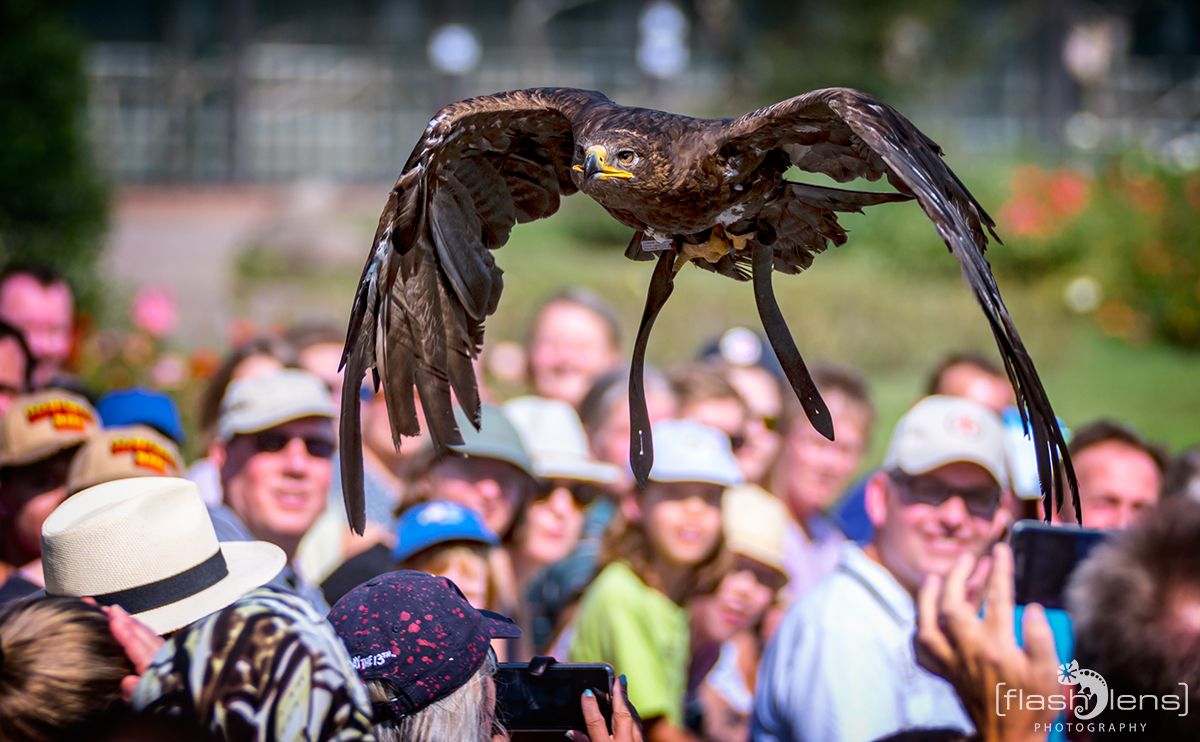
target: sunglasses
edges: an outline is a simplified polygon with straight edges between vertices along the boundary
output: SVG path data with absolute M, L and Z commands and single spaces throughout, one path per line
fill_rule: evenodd
M 336 448 L 335 442 L 327 438 L 316 436 L 309 437 L 273 431 L 266 431 L 254 435 L 253 438 L 255 451 L 261 453 L 276 453 L 282 450 L 294 439 L 299 439 L 303 442 L 308 455 L 314 458 L 328 459 L 332 457 Z
M 982 519 L 992 519 L 1000 505 L 1001 491 L 1000 485 L 992 485 L 968 489 L 953 487 L 934 477 L 910 475 L 902 471 L 894 469 L 888 472 L 888 476 L 895 485 L 902 500 L 907 504 L 921 504 L 937 507 L 955 497 L 961 498 L 969 514 Z
M 570 493 L 572 498 L 579 507 L 586 507 L 601 497 L 604 489 L 591 483 L 570 480 L 555 479 L 542 482 L 538 494 L 538 500 L 547 499 L 557 488 L 566 488 Z

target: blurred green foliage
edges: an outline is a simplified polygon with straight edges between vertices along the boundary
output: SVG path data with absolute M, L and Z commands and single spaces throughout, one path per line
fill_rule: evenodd
M 0 262 L 14 261 L 45 263 L 63 273 L 82 295 L 78 299 L 85 309 L 92 303 L 88 294 L 97 290 L 96 262 L 102 247 L 107 214 L 108 188 L 91 160 L 83 118 L 87 95 L 83 64 L 84 41 L 67 22 L 63 3 L 40 0 L 6 0 L 0 4 L 0 102 L 0 219 Z

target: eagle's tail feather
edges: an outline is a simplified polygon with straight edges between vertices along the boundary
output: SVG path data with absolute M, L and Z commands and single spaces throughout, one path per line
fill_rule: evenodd
M 813 427 L 830 441 L 834 440 L 834 429 L 830 413 L 796 346 L 774 296 L 771 279 L 773 267 L 773 248 L 754 239 L 752 244 L 753 274 L 753 285 L 756 304 L 763 327 L 793 389 Z
M 650 422 L 645 393 L 644 380 L 645 350 L 652 326 L 658 314 L 673 291 L 676 249 L 660 252 L 651 280 L 633 351 L 629 381 L 629 398 L 631 427 L 630 448 L 630 463 L 635 479 L 639 486 L 646 485 L 653 463 L 653 449 Z

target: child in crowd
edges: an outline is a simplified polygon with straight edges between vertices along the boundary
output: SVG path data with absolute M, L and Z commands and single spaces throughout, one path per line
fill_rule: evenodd
M 721 506 L 725 549 L 732 557 L 732 564 L 713 593 L 695 597 L 688 603 L 692 629 L 687 711 L 689 727 L 711 742 L 741 741 L 748 738 L 755 680 L 764 639 L 760 631 L 764 616 L 786 584 L 784 545 L 787 511 L 782 502 L 757 486 L 744 484 L 727 489 Z
M 727 487 L 742 481 L 726 435 L 693 421 L 663 421 L 654 427 L 655 459 L 646 487 L 622 500 L 620 507 L 626 526 L 610 542 L 608 566 L 598 575 L 582 599 L 570 654 L 571 662 L 606 662 L 630 678 L 630 697 L 645 722 L 648 740 L 690 739 L 683 727 L 683 709 L 689 657 L 689 622 L 685 604 L 692 596 L 712 591 L 715 586 L 707 572 L 718 570 L 718 556 L 721 552 L 721 499 Z

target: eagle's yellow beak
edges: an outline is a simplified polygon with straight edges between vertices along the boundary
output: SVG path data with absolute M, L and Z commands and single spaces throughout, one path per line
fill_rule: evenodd
M 603 145 L 594 145 L 586 150 L 584 166 L 573 165 L 572 169 L 577 172 L 581 172 L 588 178 L 596 177 L 602 180 L 611 178 L 630 179 L 634 177 L 632 173 L 606 164 L 607 151 Z

